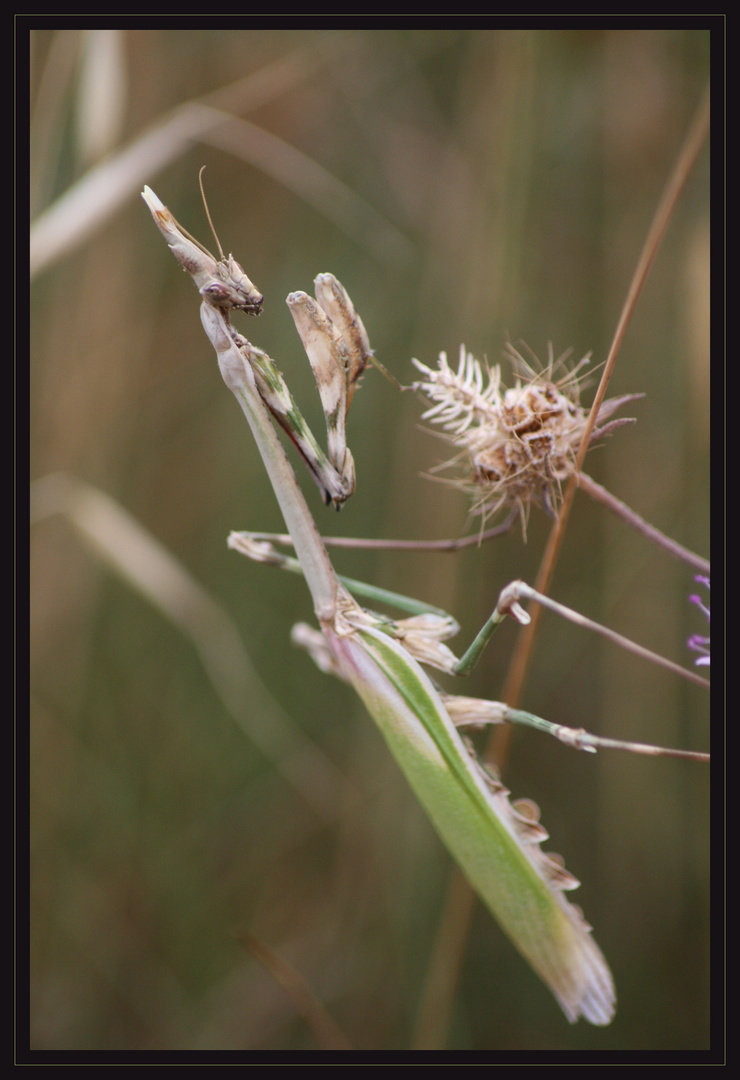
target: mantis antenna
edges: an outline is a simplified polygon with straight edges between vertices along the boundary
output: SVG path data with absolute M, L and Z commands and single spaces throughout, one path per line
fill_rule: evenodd
M 199 172 L 199 184 L 204 207 L 209 224 L 219 252 L 219 256 L 221 260 L 224 260 L 224 254 L 219 239 L 212 221 L 204 190 L 204 187 L 202 179 L 202 174 L 206 166 L 202 166 Z

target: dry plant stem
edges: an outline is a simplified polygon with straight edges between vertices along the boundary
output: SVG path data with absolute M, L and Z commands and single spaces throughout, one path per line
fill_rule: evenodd
M 297 1011 L 307 1021 L 321 1050 L 354 1050 L 304 977 L 291 965 L 256 936 L 240 929 L 235 935 L 243 946 L 273 977 L 289 996 Z
M 685 548 L 650 524 L 624 503 L 585 473 L 580 473 L 578 484 L 585 493 L 603 504 L 638 532 L 659 546 L 669 554 L 708 576 L 710 572 L 710 562 Z
M 445 903 L 446 918 L 439 920 L 423 988 L 423 996 L 418 1009 L 416 1022 L 410 1045 L 410 1051 L 445 1049 L 450 1015 L 454 1005 L 455 994 L 466 945 L 468 927 L 475 901 L 474 893 L 463 874 L 456 872 L 451 875 Z

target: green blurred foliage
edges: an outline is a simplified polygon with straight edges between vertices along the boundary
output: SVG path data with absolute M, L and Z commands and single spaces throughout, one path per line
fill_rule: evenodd
M 270 695 L 255 688 L 253 707 L 268 717 L 286 712 L 337 767 L 334 815 L 326 820 L 290 787 L 223 707 L 190 642 L 92 557 L 60 516 L 36 524 L 31 541 L 31 1046 L 41 1050 L 316 1050 L 316 1040 L 282 988 L 238 943 L 247 929 L 300 971 L 356 1050 L 401 1050 L 410 1047 L 452 866 L 358 700 L 288 644 L 291 624 L 312 614 L 300 580 L 242 560 L 225 548 L 229 529 L 283 530 L 278 510 L 240 411 L 223 385 L 199 322 L 197 295 L 163 244 L 136 189 L 118 214 L 36 278 L 31 295 L 31 476 L 66 470 L 109 493 L 159 539 L 233 618 Z M 196 179 L 203 164 L 211 213 L 222 242 L 266 296 L 263 315 L 238 327 L 276 359 L 318 434 L 322 426 L 316 391 L 283 297 L 327 270 L 339 276 L 361 314 L 378 357 L 403 383 L 413 380 L 412 355 L 433 366 L 441 349 L 456 359 L 460 345 L 497 363 L 507 338 L 545 358 L 548 346 L 603 362 L 653 212 L 708 79 L 710 34 L 703 30 L 128 30 L 118 38 L 123 78 L 114 85 L 109 124 L 112 154 L 174 108 L 250 75 L 278 73 L 242 116 L 313 160 L 374 210 L 377 224 L 342 227 L 338 205 L 316 206 L 283 183 L 229 151 L 198 141 L 146 181 L 192 234 L 213 249 Z M 701 1050 L 709 1041 L 708 864 L 708 768 L 695 763 L 576 753 L 531 732 L 516 734 L 506 779 L 514 795 L 536 799 L 553 845 L 583 884 L 577 896 L 614 971 L 620 1004 L 611 1028 L 569 1027 L 550 996 L 483 910 L 477 910 L 462 963 L 446 1046 L 456 1050 Z M 705 149 L 681 199 L 626 336 L 610 394 L 646 393 L 628 412 L 639 420 L 589 455 L 587 470 L 643 516 L 690 548 L 708 554 L 708 153 Z M 620 738 L 698 749 L 708 748 L 707 694 L 546 615 L 522 706 L 555 721 Z M 359 489 L 339 517 L 323 507 L 303 465 L 295 464 L 322 531 L 352 536 L 433 538 L 476 530 L 458 491 L 422 476 L 445 457 L 445 444 L 418 429 L 422 404 L 370 371 L 352 407 L 349 432 Z M 700 630 L 691 573 L 579 496 L 552 591 L 556 598 L 688 666 L 685 638 Z M 337 570 L 437 603 L 457 615 L 466 644 L 509 579 L 534 580 L 550 522 L 534 513 L 527 532 L 458 555 L 338 552 Z M 37 213 L 85 173 L 86 138 L 84 60 L 101 43 L 71 29 L 32 34 L 32 187 Z M 500 693 L 516 630 L 503 628 L 464 691 L 495 699 Z

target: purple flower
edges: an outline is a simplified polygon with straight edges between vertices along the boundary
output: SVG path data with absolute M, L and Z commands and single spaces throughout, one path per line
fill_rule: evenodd
M 692 650 L 701 654 L 695 661 L 696 666 L 710 666 L 710 636 L 692 635 L 688 640 L 688 647 Z M 689 600 L 698 606 L 706 617 L 708 624 L 710 620 L 710 609 L 707 602 L 706 605 L 699 595 L 692 595 Z M 695 579 L 698 583 L 703 584 L 709 592 L 710 586 L 710 580 L 708 577 L 698 576 Z

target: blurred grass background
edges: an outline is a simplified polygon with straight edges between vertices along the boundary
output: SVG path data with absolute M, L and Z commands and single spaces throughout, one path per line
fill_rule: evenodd
M 239 328 L 278 362 L 317 433 L 323 428 L 315 387 L 283 298 L 326 270 L 338 275 L 361 313 L 377 356 L 403 382 L 413 379 L 412 355 L 433 366 L 441 349 L 456 359 L 460 345 L 497 363 L 506 340 L 603 362 L 645 233 L 709 76 L 708 30 L 154 30 L 31 33 L 32 213 L 36 218 L 104 161 L 124 164 L 60 213 L 62 242 L 40 229 L 31 299 L 31 477 L 69 473 L 111 496 L 168 550 L 217 607 L 232 651 L 224 662 L 235 697 L 217 693 L 193 638 L 213 639 L 199 609 L 184 612 L 185 634 L 93 554 L 39 486 L 31 545 L 31 1047 L 46 1050 L 315 1050 L 317 1037 L 272 976 L 239 943 L 250 932 L 301 973 L 357 1050 L 403 1050 L 411 1045 L 452 866 L 359 701 L 288 644 L 292 622 L 312 616 L 307 591 L 296 578 L 242 560 L 225 547 L 229 529 L 282 530 L 282 522 L 239 408 L 222 383 L 199 321 L 197 295 L 163 243 L 138 193 L 146 181 L 187 229 L 213 250 L 196 180 L 201 165 L 215 228 L 267 299 L 260 320 L 237 319 Z M 554 849 L 583 883 L 577 896 L 614 971 L 619 999 L 616 1021 L 607 1029 L 568 1025 L 550 995 L 478 905 L 442 1045 L 459 1050 L 698 1050 L 709 1041 L 708 767 L 618 754 L 580 755 L 536 734 L 519 732 L 505 776 L 514 796 L 537 800 Z M 639 420 L 589 455 L 586 471 L 685 546 L 709 555 L 709 153 L 705 147 L 677 210 L 629 329 L 609 393 L 646 393 L 628 412 Z M 523 706 L 552 720 L 619 738 L 707 750 L 708 695 L 549 616 L 545 616 Z M 421 477 L 447 453 L 438 439 L 419 431 L 420 403 L 370 371 L 349 415 L 359 490 L 339 516 L 324 508 L 302 464 L 295 468 L 322 530 L 353 536 L 438 538 L 476 529 L 458 492 Z M 691 574 L 579 495 L 552 591 L 556 598 L 688 666 L 687 635 L 703 631 Z M 460 620 L 462 649 L 512 577 L 533 581 L 550 525 L 544 515 L 531 516 L 526 546 L 518 534 L 456 555 L 337 552 L 338 570 L 444 606 Z M 503 628 L 464 690 L 493 699 L 500 693 L 516 630 Z M 279 731 L 295 783 L 264 749 L 264 732 Z M 182 108 L 196 99 L 248 122 L 244 125 Z M 94 223 L 95 199 L 112 211 Z

